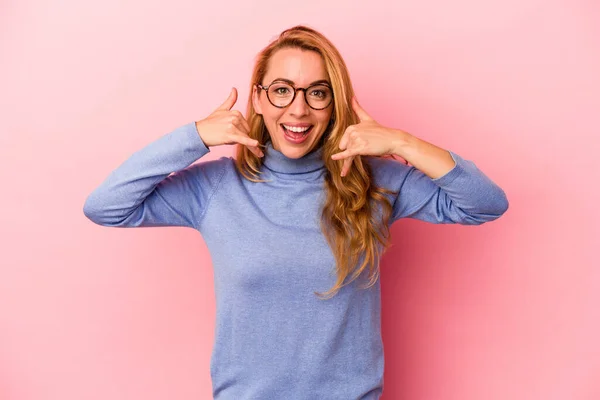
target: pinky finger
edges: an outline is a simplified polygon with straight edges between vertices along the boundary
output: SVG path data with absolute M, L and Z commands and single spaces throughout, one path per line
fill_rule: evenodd
M 346 159 L 345 158 L 344 163 L 342 169 L 341 175 L 342 177 L 346 176 L 350 168 L 353 161 L 354 157 L 350 157 Z
M 243 134 L 237 134 L 233 136 L 233 139 L 238 143 L 247 146 L 257 147 L 259 143 L 258 140 L 249 138 L 247 135 Z
M 241 144 L 245 146 L 253 153 L 258 157 L 263 157 L 264 153 L 258 147 L 259 143 L 258 140 L 252 139 L 246 136 L 242 135 L 236 135 L 236 141 Z

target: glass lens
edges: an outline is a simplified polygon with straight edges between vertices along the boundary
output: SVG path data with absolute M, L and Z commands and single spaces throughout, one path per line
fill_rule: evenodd
M 291 101 L 294 96 L 294 91 L 293 87 L 286 83 L 276 82 L 271 84 L 268 91 L 268 95 L 269 99 L 275 106 L 282 107 L 287 106 Z
M 325 85 L 316 85 L 308 88 L 305 93 L 306 99 L 310 106 L 316 109 L 321 109 L 327 107 L 330 103 L 332 99 L 332 89 Z

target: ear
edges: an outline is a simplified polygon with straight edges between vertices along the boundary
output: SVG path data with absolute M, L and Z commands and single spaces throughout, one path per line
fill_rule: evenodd
M 253 87 L 252 100 L 254 109 L 257 114 L 262 115 L 262 108 L 260 102 L 258 90 L 258 88 L 255 84 Z

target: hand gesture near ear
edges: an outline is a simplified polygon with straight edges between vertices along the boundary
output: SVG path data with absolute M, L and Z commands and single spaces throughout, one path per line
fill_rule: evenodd
M 344 151 L 332 155 L 332 159 L 337 160 L 344 160 L 341 176 L 345 176 L 350 168 L 354 157 L 358 155 L 371 155 L 378 156 L 393 153 L 395 148 L 394 141 L 398 139 L 398 131 L 383 126 L 378 123 L 367 114 L 365 110 L 360 107 L 355 97 L 352 98 L 352 107 L 360 119 L 360 124 L 351 125 L 346 129 L 339 144 L 339 148 Z
M 227 100 L 205 119 L 196 122 L 196 127 L 201 139 L 207 147 L 239 143 L 248 147 L 253 153 L 259 157 L 264 156 L 263 152 L 258 148 L 258 141 L 249 137 L 250 127 L 243 115 L 237 110 L 231 110 L 237 99 L 237 88 L 233 88 Z

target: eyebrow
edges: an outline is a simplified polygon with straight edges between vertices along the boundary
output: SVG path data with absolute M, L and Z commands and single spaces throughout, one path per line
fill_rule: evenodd
M 322 84 L 324 83 L 328 85 L 331 85 L 329 81 L 325 79 L 321 79 L 313 82 L 308 85 L 308 86 L 312 86 L 318 84 Z M 283 78 L 276 78 L 271 82 L 279 81 L 283 81 L 290 84 L 291 85 L 295 86 L 295 82 L 291 80 Z

